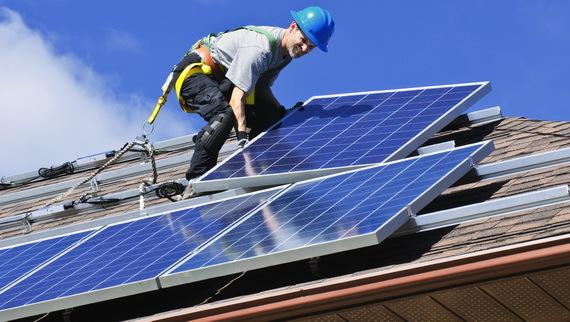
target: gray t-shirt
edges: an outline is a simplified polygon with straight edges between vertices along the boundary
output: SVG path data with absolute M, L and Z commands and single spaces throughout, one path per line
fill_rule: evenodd
M 276 45 L 272 49 L 266 36 L 257 32 L 244 29 L 227 32 L 218 37 L 211 37 L 211 56 L 215 62 L 222 65 L 227 69 L 226 76 L 232 83 L 248 93 L 258 83 L 271 86 L 279 73 L 291 60 L 288 54 L 283 55 L 280 44 L 285 32 L 283 28 L 264 26 L 257 27 L 268 31 L 276 38 Z

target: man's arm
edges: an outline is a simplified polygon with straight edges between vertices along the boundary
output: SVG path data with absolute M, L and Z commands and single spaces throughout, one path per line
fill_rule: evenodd
M 246 123 L 245 110 L 244 105 L 245 107 L 246 92 L 241 89 L 237 86 L 234 86 L 229 103 L 235 116 L 237 129 L 238 132 L 246 132 L 247 125 Z
M 235 124 L 238 144 L 238 148 L 243 148 L 248 142 L 247 126 L 246 122 L 245 109 L 246 92 L 241 89 L 237 86 L 234 86 L 231 96 L 230 101 L 230 107 L 231 107 L 235 117 Z

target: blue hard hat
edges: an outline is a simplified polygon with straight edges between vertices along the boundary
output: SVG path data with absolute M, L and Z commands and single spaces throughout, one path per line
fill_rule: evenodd
M 330 13 L 326 10 L 316 6 L 312 6 L 299 11 L 290 11 L 295 21 L 305 35 L 310 39 L 312 43 L 325 52 L 327 52 L 328 41 L 334 32 L 334 26 L 335 24 Z

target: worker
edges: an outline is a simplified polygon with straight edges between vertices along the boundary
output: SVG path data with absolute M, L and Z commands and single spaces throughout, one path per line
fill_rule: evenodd
M 237 134 L 238 147 L 242 148 L 254 137 L 276 122 L 285 114 L 285 110 L 274 96 L 270 88 L 281 70 L 294 58 L 298 58 L 310 52 L 316 47 L 326 52 L 328 42 L 334 31 L 334 22 L 329 12 L 319 7 L 312 6 L 299 11 L 290 11 L 294 19 L 286 29 L 266 26 L 248 26 L 217 34 L 211 34 L 198 41 L 174 68 L 167 83 L 176 83 L 176 92 L 183 111 L 198 113 L 207 123 L 194 138 L 195 145 L 190 167 L 186 173 L 186 178 L 190 180 L 203 174 L 215 166 L 221 148 L 227 139 L 233 126 Z

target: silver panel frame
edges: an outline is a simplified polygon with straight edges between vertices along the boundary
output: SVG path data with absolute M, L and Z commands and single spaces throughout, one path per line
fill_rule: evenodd
M 489 81 L 454 84 L 409 88 L 348 93 L 314 96 L 305 101 L 303 107 L 315 99 L 324 98 L 383 93 L 388 92 L 421 90 L 450 87 L 476 85 L 481 87 L 476 90 L 457 104 L 446 113 L 437 119 L 429 126 L 412 138 L 405 144 L 381 162 L 388 162 L 397 160 L 406 157 L 435 134 L 456 118 L 478 100 L 485 95 L 491 90 L 491 85 Z M 294 172 L 284 173 L 275 176 L 263 175 L 244 177 L 202 181 L 207 176 L 216 170 L 236 155 L 243 152 L 239 150 L 233 153 L 223 161 L 191 183 L 194 190 L 198 192 L 216 191 L 222 189 L 254 187 L 261 185 L 271 185 L 293 183 L 297 180 L 305 180 L 311 178 L 312 175 L 317 173 L 312 171 L 304 171 L 298 175 Z M 247 145 L 252 144 L 283 121 L 295 113 L 294 111 L 283 118 L 253 140 Z M 328 168 L 332 171 L 341 172 L 348 171 L 350 167 L 339 167 L 335 168 Z M 267 179 L 260 179 L 263 177 L 267 177 Z M 277 180 L 274 184 L 272 180 Z
M 463 161 L 455 167 L 445 176 L 435 183 L 375 231 L 371 233 L 335 241 L 326 242 L 309 246 L 259 256 L 182 272 L 171 273 L 186 261 L 183 261 L 176 265 L 159 277 L 161 287 L 170 287 L 207 279 L 286 263 L 360 248 L 375 245 L 386 239 L 404 224 L 420 210 L 443 191 L 468 172 L 478 162 L 495 150 L 492 141 L 485 142 L 468 145 L 461 148 L 477 145 L 482 145 L 469 158 Z M 342 173 L 301 182 L 304 184 L 309 182 L 346 174 Z M 423 155 L 415 157 L 391 162 L 393 164 L 427 156 Z M 387 165 L 385 164 L 378 164 L 373 166 L 351 171 L 352 172 L 364 170 Z M 273 197 L 277 198 L 298 184 L 294 184 Z M 188 257 L 187 260 L 193 257 Z
M 58 236 L 71 232 L 103 226 L 121 222 L 125 222 L 132 219 L 139 219 L 145 217 L 199 206 L 214 202 L 222 201 L 234 197 L 241 196 L 247 193 L 252 193 L 252 191 L 246 191 L 242 189 L 234 189 L 222 192 L 188 199 L 173 203 L 161 204 L 142 210 L 135 210 L 119 215 L 94 219 L 94 220 L 56 228 L 24 235 L 20 235 L 0 240 L 0 247 L 10 246 L 46 238 Z M 279 189 L 279 186 L 274 189 Z
M 104 301 L 113 299 L 142 293 L 160 289 L 155 278 L 147 280 L 136 282 L 99 290 L 60 298 L 13 308 L 0 311 L 2 319 L 10 320 L 23 318 L 50 312 Z
M 113 299 L 142 293 L 157 290 L 161 287 L 158 276 L 154 278 L 115 286 L 107 288 L 73 295 L 69 296 L 21 306 L 0 311 L 0 316 L 11 320 L 73 307 L 90 304 Z M 144 219 L 139 217 L 99 227 L 90 234 L 58 255 L 49 262 L 51 262 L 64 255 L 73 249 L 79 246 L 85 241 L 93 237 L 106 228 L 112 226 L 142 219 Z M 175 211 L 190 209 L 210 204 L 238 198 L 246 196 L 245 194 L 232 196 L 219 200 L 215 200 L 183 208 L 177 209 Z M 274 194 L 268 197 L 269 200 L 282 191 L 285 187 L 275 187 L 271 189 L 256 191 L 246 195 L 252 195 L 265 193 L 271 190 L 275 190 Z M 241 220 L 250 216 L 266 203 L 262 203 L 249 212 L 244 214 Z M 37 268 L 30 272 L 18 280 L 18 282 L 23 280 L 45 266 L 50 263 L 44 263 L 41 268 Z M 165 211 L 143 218 L 159 216 L 172 211 Z M 14 282 L 0 292 L 0 294 L 7 290 L 12 286 L 18 284 Z M 181 261 L 188 257 L 187 254 L 171 266 L 177 265 Z M 224 233 L 236 225 L 231 225 L 223 230 Z M 221 232 L 210 239 L 216 238 L 223 233 Z M 170 270 L 168 266 L 165 271 Z

